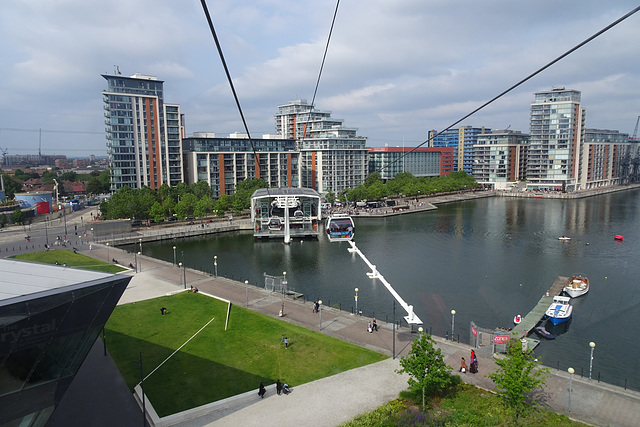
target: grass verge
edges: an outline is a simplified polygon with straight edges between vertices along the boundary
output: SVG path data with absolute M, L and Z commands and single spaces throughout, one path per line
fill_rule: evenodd
M 133 303 L 116 307 L 107 325 L 107 346 L 130 389 L 140 382 L 140 366 L 138 360 L 142 354 L 144 375 L 148 374 L 210 320 L 216 319 L 156 371 L 145 382 L 145 391 L 159 415 L 164 416 L 256 389 L 260 383 L 272 384 L 278 379 L 294 386 L 386 359 L 384 355 L 236 306 L 231 307 L 228 330 L 224 331 L 227 303 L 196 293 L 181 293 L 176 295 Z M 281 341 L 283 335 L 291 339 L 287 349 Z M 161 316 L 160 307 L 167 307 L 167 315 Z
M 99 271 L 107 273 L 117 273 L 127 270 L 119 266 L 98 260 L 82 254 L 75 253 L 71 250 L 58 249 L 52 250 L 27 253 L 15 256 L 16 259 L 51 264 L 58 262 L 61 266 L 65 264 L 70 267 Z
M 402 393 L 400 398 L 379 407 L 374 410 L 361 415 L 342 425 L 344 427 L 353 427 L 376 426 L 381 427 L 402 425 L 407 426 L 506 426 L 515 425 L 550 427 L 587 426 L 585 424 L 571 420 L 567 417 L 539 407 L 533 407 L 515 424 L 511 410 L 505 407 L 501 399 L 495 394 L 468 384 L 460 383 L 444 397 L 431 397 L 426 411 L 420 411 L 421 394 L 408 391 Z

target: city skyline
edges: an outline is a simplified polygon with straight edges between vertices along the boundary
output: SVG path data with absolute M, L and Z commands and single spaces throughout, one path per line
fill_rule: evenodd
M 315 104 L 318 109 L 329 111 L 368 140 L 367 146 L 415 146 L 426 140 L 428 130 L 444 128 L 637 6 L 630 1 L 541 2 L 523 5 L 501 0 L 487 4 L 468 4 L 460 2 L 352 2 L 340 4 Z M 75 0 L 36 5 L 14 1 L 4 5 L 0 28 L 0 51 L 4 55 L 0 70 L 0 147 L 13 154 L 64 154 L 75 157 L 107 154 L 101 93 L 107 87 L 99 74 L 150 74 L 165 82 L 165 102 L 179 104 L 186 119 L 187 137 L 200 130 L 225 134 L 244 130 L 199 2 L 185 3 L 143 0 L 133 3 L 117 0 L 91 5 Z M 274 115 L 278 106 L 299 98 L 311 100 L 336 3 L 300 4 L 219 1 L 208 4 L 252 137 L 275 133 Z M 459 125 L 529 131 L 529 108 L 536 92 L 560 86 L 581 91 L 587 128 L 612 129 L 632 134 L 639 114 L 640 77 L 633 42 L 639 38 L 638 13 Z

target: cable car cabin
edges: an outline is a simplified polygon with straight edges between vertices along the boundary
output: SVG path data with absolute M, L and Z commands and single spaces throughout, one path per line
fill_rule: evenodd
M 281 230 L 283 229 L 283 225 L 280 219 L 281 218 L 273 217 L 269 220 L 268 226 L 268 230 Z
M 351 217 L 345 214 L 337 214 L 329 217 L 326 224 L 326 230 L 327 236 L 330 242 L 343 241 L 349 241 L 353 239 L 354 235 L 354 223 Z

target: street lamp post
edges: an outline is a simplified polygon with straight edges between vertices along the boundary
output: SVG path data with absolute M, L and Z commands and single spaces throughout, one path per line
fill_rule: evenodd
M 596 345 L 593 341 L 589 343 L 590 349 L 591 347 L 590 356 L 589 375 L 589 380 L 593 379 L 592 378 L 592 373 L 593 357 L 594 349 Z
M 287 284 L 286 275 L 287 274 L 286 271 L 283 271 L 282 292 L 283 299 L 285 295 L 285 288 Z
M 106 242 L 107 252 L 107 262 L 110 262 L 109 251 L 109 244 L 110 246 L 109 242 Z
M 176 246 L 173 246 L 173 265 L 176 266 Z
M 217 278 L 218 275 L 217 262 L 217 256 L 214 256 L 214 274 Z
M 142 238 L 139 238 L 139 252 L 142 253 Z
M 246 297 L 246 307 L 248 307 L 248 287 L 249 281 L 247 280 L 245 280 Z
M 453 342 L 454 338 L 454 323 L 456 311 L 453 308 L 451 311 L 451 339 Z
M 322 327 L 322 300 L 318 300 L 319 312 L 319 328 L 321 331 Z
M 45 227 L 46 243 L 47 247 L 49 246 L 48 233 L 48 225 L 49 217 L 47 216 L 45 220 Z
M 141 252 L 138 252 L 138 262 L 140 263 L 139 268 L 140 273 L 142 271 L 141 260 Z
M 572 377 L 575 371 L 572 367 L 570 367 L 568 368 L 569 378 L 569 390 L 568 388 L 569 394 L 568 407 L 568 411 L 571 412 L 571 406 L 572 386 Z
M 138 256 L 136 252 L 134 252 L 134 261 L 135 271 L 137 274 L 138 270 Z
M 358 292 L 359 290 L 356 286 L 355 291 L 355 314 L 358 315 Z
M 179 265 L 179 281 L 181 285 L 182 283 L 182 262 L 180 262 Z M 186 290 L 186 283 L 184 287 Z

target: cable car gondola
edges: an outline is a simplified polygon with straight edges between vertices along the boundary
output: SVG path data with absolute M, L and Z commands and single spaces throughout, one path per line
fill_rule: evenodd
M 268 225 L 268 229 L 271 230 L 282 230 L 283 226 L 281 221 L 280 218 L 276 217 L 271 217 L 269 222 Z
M 330 242 L 343 241 L 351 241 L 354 236 L 354 223 L 351 217 L 346 214 L 333 214 L 327 219 L 326 228 L 327 236 Z

